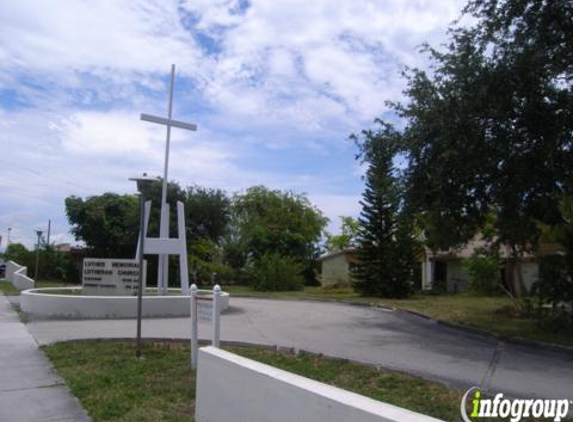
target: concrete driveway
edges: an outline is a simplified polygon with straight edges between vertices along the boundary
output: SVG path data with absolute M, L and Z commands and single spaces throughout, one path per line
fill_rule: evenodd
M 382 309 L 333 303 L 242 298 L 231 298 L 231 308 L 223 315 L 221 339 L 290 347 L 381 366 L 432 379 L 463 389 L 475 386 L 516 397 L 573 398 L 573 353 L 551 351 L 499 341 L 447 327 L 414 315 Z M 98 338 L 120 338 L 133 337 L 135 332 L 135 320 L 38 320 L 27 323 L 28 329 L 41 345 L 64 340 Z M 190 322 L 185 318 L 147 319 L 143 321 L 143 335 L 148 338 L 190 339 Z M 209 325 L 200 323 L 200 336 L 203 340 L 209 338 Z

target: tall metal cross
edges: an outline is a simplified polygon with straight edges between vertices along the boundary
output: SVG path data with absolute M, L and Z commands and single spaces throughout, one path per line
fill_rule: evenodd
M 165 155 L 162 190 L 160 222 L 160 238 L 169 238 L 169 208 L 167 204 L 167 194 L 168 172 L 170 143 L 171 129 L 173 127 L 194 131 L 198 129 L 195 124 L 174 120 L 172 118 L 173 95 L 175 75 L 175 65 L 172 63 L 171 72 L 171 78 L 168 111 L 168 117 L 166 118 L 142 113 L 140 117 L 142 120 L 167 126 Z M 165 294 L 168 286 L 168 255 L 159 255 L 158 266 L 158 290 L 160 294 Z

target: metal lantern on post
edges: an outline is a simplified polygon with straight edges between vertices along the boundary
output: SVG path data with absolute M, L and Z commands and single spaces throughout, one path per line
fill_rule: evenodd
M 140 198 L 140 232 L 138 243 L 139 241 L 139 257 L 139 275 L 138 288 L 137 311 L 136 353 L 136 357 L 140 359 L 142 346 L 141 343 L 141 331 L 142 309 L 143 281 L 144 252 L 145 234 L 145 192 L 153 183 L 158 181 L 158 178 L 149 176 L 144 172 L 143 175 L 138 177 L 130 178 L 129 181 L 135 181 Z

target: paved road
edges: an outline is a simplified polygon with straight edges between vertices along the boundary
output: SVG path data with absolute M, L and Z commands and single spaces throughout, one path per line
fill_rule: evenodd
M 221 339 L 291 347 L 382 366 L 440 381 L 459 388 L 467 388 L 474 385 L 517 397 L 573 398 L 573 354 L 542 350 L 499 341 L 447 327 L 414 315 L 382 309 L 331 303 L 241 298 L 232 298 L 232 308 L 223 316 Z M 87 320 L 83 321 L 32 321 L 26 326 L 40 344 L 72 339 L 133 337 L 135 330 L 135 320 Z M 189 319 L 144 319 L 143 336 L 150 338 L 190 338 Z M 209 330 L 207 324 L 200 324 L 200 338 L 208 338 Z
M 81 406 L 77 399 L 71 395 L 67 387 L 59 377 L 54 374 L 50 363 L 39 349 L 37 344 L 27 330 L 25 325 L 20 322 L 16 313 L 11 307 L 4 295 L 0 293 L 0 421 L 27 422 L 87 422 L 91 420 Z

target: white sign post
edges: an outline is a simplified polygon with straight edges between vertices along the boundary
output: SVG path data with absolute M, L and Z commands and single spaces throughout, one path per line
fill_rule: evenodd
M 191 318 L 191 362 L 192 368 L 197 368 L 198 348 L 198 326 L 197 303 L 196 299 L 197 297 L 197 286 L 193 283 L 190 289 L 191 301 L 191 310 L 190 314 Z
M 191 362 L 192 368 L 197 368 L 198 344 L 198 321 L 211 322 L 212 326 L 212 346 L 216 347 L 220 347 L 220 311 L 221 307 L 220 303 L 221 289 L 219 285 L 215 285 L 212 292 L 212 297 L 202 297 L 198 295 L 197 285 L 193 284 L 190 289 L 191 302 L 190 306 L 191 326 Z
M 215 285 L 213 289 L 213 297 L 212 304 L 213 302 L 212 311 L 212 346 L 219 348 L 220 346 L 220 301 L 221 289 L 219 285 Z

